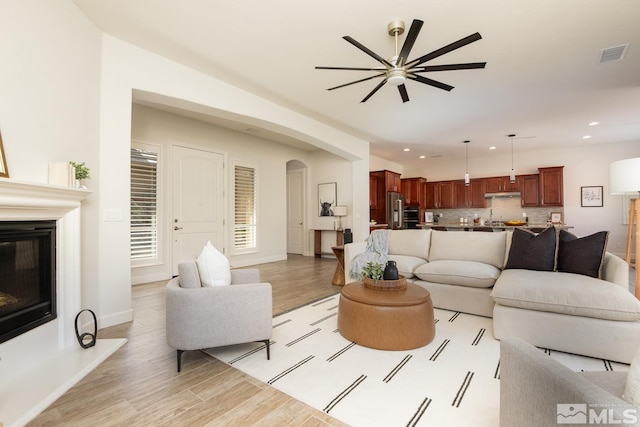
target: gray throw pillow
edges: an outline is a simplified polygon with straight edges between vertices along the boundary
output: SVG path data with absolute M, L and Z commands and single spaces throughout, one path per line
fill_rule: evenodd
M 522 269 L 542 271 L 554 271 L 555 267 L 556 253 L 556 231 L 554 227 L 550 227 L 536 235 L 536 234 L 517 228 L 513 232 L 512 240 L 507 263 L 504 269 Z
M 604 231 L 598 232 L 591 235 L 579 238 L 573 234 L 562 229 L 559 234 L 557 266 L 557 270 L 563 272 L 580 274 L 596 278 L 601 278 L 602 268 L 608 239 L 609 231 Z

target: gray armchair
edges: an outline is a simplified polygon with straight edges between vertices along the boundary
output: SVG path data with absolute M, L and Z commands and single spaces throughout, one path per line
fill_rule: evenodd
M 184 351 L 196 350 L 255 341 L 265 343 L 268 360 L 270 356 L 270 340 L 272 336 L 272 289 L 270 283 L 260 283 L 258 269 L 247 269 L 231 270 L 231 286 L 201 287 L 197 266 L 193 262 L 179 264 L 179 275 L 168 282 L 166 289 L 166 339 L 169 346 L 177 350 L 177 370 L 181 372 L 181 358 Z
M 640 425 L 634 417 L 640 416 L 640 410 L 622 399 L 627 377 L 627 372 L 574 372 L 535 347 L 518 338 L 511 337 L 500 340 L 500 425 L 504 427 L 556 427 L 560 425 L 581 425 L 594 424 L 634 426 Z M 578 412 L 586 408 L 586 420 L 580 420 Z

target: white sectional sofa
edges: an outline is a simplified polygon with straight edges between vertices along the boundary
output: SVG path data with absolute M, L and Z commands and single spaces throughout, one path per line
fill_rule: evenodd
M 388 259 L 396 262 L 399 272 L 412 282 L 429 290 L 435 307 L 493 318 L 494 336 L 499 339 L 509 336 L 516 336 L 536 346 L 615 361 L 629 363 L 640 346 L 640 303 L 629 290 L 629 267 L 623 259 L 606 252 L 601 267 L 601 279 L 580 274 L 555 271 L 541 271 L 518 268 L 505 268 L 508 264 L 513 232 L 507 231 L 489 233 L 427 230 L 393 230 L 388 232 Z M 367 242 L 357 242 L 345 245 L 345 284 L 358 279 L 349 274 L 353 258 L 366 250 Z

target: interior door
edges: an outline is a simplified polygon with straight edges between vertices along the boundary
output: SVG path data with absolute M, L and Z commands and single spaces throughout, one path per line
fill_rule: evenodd
M 304 218 L 304 175 L 302 170 L 287 172 L 287 253 L 298 254 L 303 254 Z
M 172 204 L 173 220 L 172 224 L 173 242 L 173 274 L 178 275 L 177 268 L 178 263 L 195 259 L 200 253 L 207 241 L 211 241 L 212 245 L 224 254 L 224 155 L 217 153 L 178 146 L 173 146 L 172 151 L 173 165 L 172 192 L 173 197 Z

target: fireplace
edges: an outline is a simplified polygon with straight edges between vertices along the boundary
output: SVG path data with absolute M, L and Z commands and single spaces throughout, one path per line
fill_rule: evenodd
M 56 259 L 56 221 L 8 221 L 0 222 L 0 343 L 4 342 L 55 319 L 57 315 L 56 308 L 56 276 L 55 271 Z

